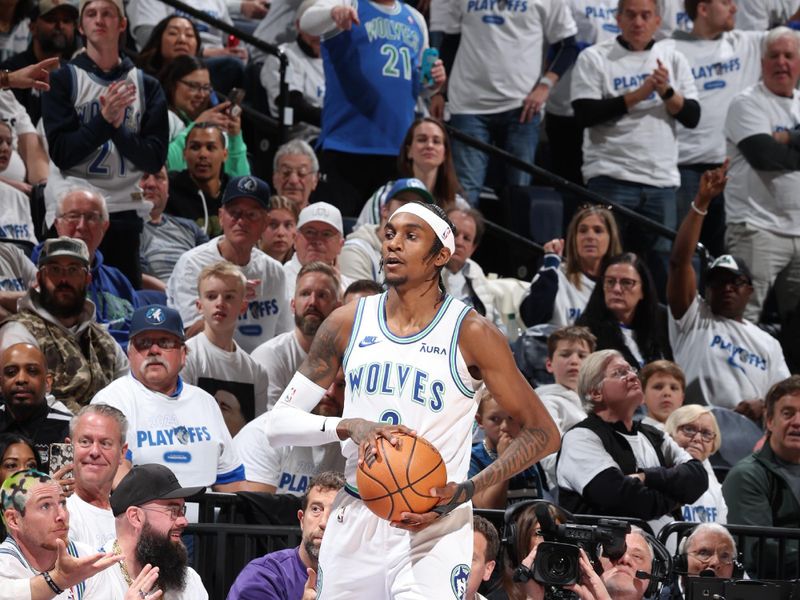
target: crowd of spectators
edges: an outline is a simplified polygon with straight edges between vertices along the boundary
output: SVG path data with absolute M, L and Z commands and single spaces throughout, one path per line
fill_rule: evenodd
M 800 377 L 792 374 L 776 335 L 800 310 L 800 215 L 795 197 L 800 169 L 800 38 L 790 26 L 800 1 L 787 1 L 779 10 L 754 0 L 743 10 L 732 0 L 433 0 L 408 4 L 399 0 L 195 0 L 193 7 L 279 47 L 288 60 L 285 89 L 280 89 L 279 59 L 157 0 L 10 0 L 0 7 L 0 503 L 7 539 L 0 546 L 0 586 L 29 579 L 8 598 L 207 598 L 180 535 L 198 511 L 187 499 L 203 490 L 297 496 L 302 545 L 254 560 L 241 573 L 228 598 L 314 598 L 318 550 L 345 465 L 338 443 L 315 448 L 269 445 L 264 421 L 306 357 L 325 318 L 343 305 L 384 291 L 384 228 L 394 211 L 411 202 L 436 204 L 454 226 L 454 247 L 439 285 L 506 333 L 520 365 L 525 351 L 516 338 L 547 340 L 530 381 L 563 437 L 560 451 L 474 495 L 476 509 L 511 509 L 517 537 L 502 544 L 492 524 L 476 516 L 473 573 L 463 592 L 471 600 L 491 581 L 502 580 L 497 598 L 546 598 L 530 574 L 538 543 L 536 501 L 549 500 L 552 519 L 565 523 L 571 513 L 635 518 L 654 534 L 675 520 L 702 523 L 674 551 L 684 558 L 684 575 L 798 577 L 798 542 L 735 545 L 724 525 L 800 527 Z M 564 235 L 548 241 L 532 282 L 488 276 L 474 256 L 506 252 L 487 232 L 481 201 L 532 181 L 520 169 L 494 169 L 485 153 L 448 132 L 446 124 L 529 162 L 547 154 L 554 172 L 676 233 L 673 239 L 609 206 L 581 205 L 574 192 L 563 194 Z M 629 571 L 651 573 L 656 556 L 649 535 L 634 528 L 624 554 L 603 561 L 603 576 L 582 556 L 578 598 L 650 597 L 657 588 Z M 477 392 L 470 478 L 501 457 L 523 427 L 483 387 Z M 270 150 L 270 164 L 259 162 L 266 144 L 251 135 L 253 109 L 288 124 L 289 141 Z M 348 387 L 345 364 L 313 413 L 341 417 Z M 46 502 L 52 528 L 25 507 Z M 708 265 L 695 259 L 698 242 L 712 252 Z M 676 579 L 668 593 L 681 598 L 688 582 Z M 59 460 L 68 446 L 75 462 Z

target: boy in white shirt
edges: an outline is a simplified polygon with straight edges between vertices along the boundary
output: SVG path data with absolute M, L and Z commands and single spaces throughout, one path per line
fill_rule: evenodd
M 567 430 L 587 416 L 576 390 L 579 371 L 584 359 L 596 349 L 596 337 L 584 326 L 567 326 L 556 330 L 547 338 L 548 358 L 545 365 L 548 372 L 554 375 L 555 383 L 539 386 L 535 390 L 555 422 L 561 435 Z M 556 464 L 557 452 L 543 458 L 540 463 L 545 472 L 550 486 L 556 487 Z
M 218 403 L 231 436 L 235 436 L 242 427 L 256 416 L 266 411 L 268 379 L 265 369 L 240 347 L 233 340 L 238 318 L 246 309 L 246 278 L 239 268 L 230 263 L 223 261 L 206 266 L 198 276 L 198 298 L 195 304 L 204 321 L 203 331 L 187 341 L 187 359 L 181 374 L 185 382 L 198 386 L 214 396 Z

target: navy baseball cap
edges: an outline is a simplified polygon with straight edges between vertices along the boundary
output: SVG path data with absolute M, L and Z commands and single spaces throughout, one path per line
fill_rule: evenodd
M 185 338 L 183 322 L 179 313 L 174 309 L 161 305 L 155 304 L 136 309 L 131 318 L 130 337 L 131 339 L 140 333 L 146 331 L 160 331 L 173 334 L 178 337 L 183 341 Z
M 266 182 L 259 178 L 251 176 L 242 176 L 231 179 L 225 188 L 224 194 L 221 203 L 223 206 L 232 201 L 239 198 L 251 198 L 260 204 L 263 208 L 268 209 L 271 190 L 269 186 Z
M 140 506 L 154 500 L 161 500 L 191 497 L 205 490 L 205 486 L 182 488 L 174 473 L 167 467 L 160 464 L 153 463 L 134 466 L 122 479 L 112 493 L 109 499 L 114 517 L 124 513 L 130 506 Z
M 402 192 L 410 192 L 415 194 L 426 203 L 434 203 L 434 199 L 422 181 L 416 178 L 403 178 L 394 182 L 386 197 L 386 202 L 390 201 Z

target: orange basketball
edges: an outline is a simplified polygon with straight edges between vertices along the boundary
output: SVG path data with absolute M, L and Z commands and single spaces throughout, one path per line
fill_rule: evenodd
M 430 511 L 440 499 L 429 494 L 432 487 L 443 487 L 447 481 L 446 467 L 437 449 L 425 439 L 401 433 L 394 433 L 400 442 L 396 447 L 384 438 L 378 438 L 378 450 L 377 459 L 370 468 L 365 462 L 357 469 L 357 482 L 359 494 L 367 507 L 379 517 L 392 521 L 399 521 L 401 512 L 410 512 L 420 514 Z

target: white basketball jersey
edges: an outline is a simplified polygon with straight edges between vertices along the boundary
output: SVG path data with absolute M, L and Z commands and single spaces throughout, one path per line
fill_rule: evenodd
M 343 359 L 346 387 L 343 417 L 405 425 L 430 442 L 439 450 L 447 468 L 448 481 L 460 482 L 467 478 L 470 460 L 472 427 L 477 406 L 473 395 L 479 383 L 471 377 L 458 345 L 461 323 L 472 308 L 447 295 L 432 321 L 418 334 L 401 338 L 389 330 L 386 320 L 386 293 L 360 299 L 350 339 Z M 358 455 L 357 447 L 350 439 L 341 444 L 347 461 L 345 471 L 349 486 L 355 487 L 355 473 Z
M 146 216 L 152 205 L 142 201 L 138 184 L 143 172 L 130 161 L 123 157 L 112 140 L 108 139 L 82 161 L 67 169 L 61 171 L 51 160 L 48 187 L 64 189 L 69 186 L 79 184 L 81 180 L 87 181 L 104 195 L 111 213 L 135 209 Z M 104 80 L 81 68 L 68 64 L 73 81 L 73 103 L 79 119 L 85 124 L 100 111 L 100 96 L 105 94 L 112 81 Z M 142 114 L 145 109 L 143 71 L 132 67 L 122 79 L 136 86 L 137 92 L 135 100 L 126 110 L 122 127 L 133 133 L 140 132 Z M 55 203 L 48 199 L 48 224 L 54 219 Z

